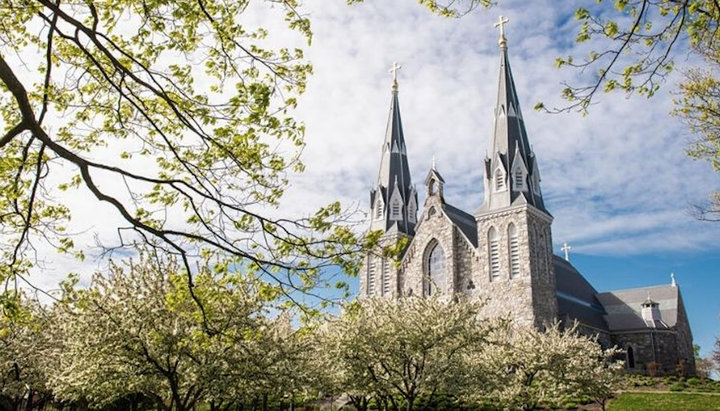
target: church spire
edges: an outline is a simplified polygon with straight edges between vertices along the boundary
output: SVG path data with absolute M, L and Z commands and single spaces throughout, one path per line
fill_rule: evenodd
M 416 222 L 417 204 L 417 194 L 412 186 L 400 113 L 398 94 L 397 70 L 401 68 L 395 62 L 390 70 L 393 76 L 391 104 L 385 138 L 382 149 L 380 168 L 377 184 L 370 196 L 372 210 L 371 217 L 371 230 L 382 230 L 386 232 L 392 230 L 409 235 L 413 235 Z
M 485 158 L 485 199 L 480 211 L 488 211 L 520 204 L 529 204 L 546 213 L 539 185 L 540 178 L 536 159 L 529 142 L 509 62 L 504 26 L 509 20 L 501 16 L 495 26 L 500 28 L 499 46 L 500 50 L 500 68 L 492 145 L 490 156 Z

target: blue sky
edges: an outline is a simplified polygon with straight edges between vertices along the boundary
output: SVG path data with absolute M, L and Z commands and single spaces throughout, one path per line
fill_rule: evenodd
M 492 27 L 500 14 L 511 18 L 506 28 L 510 60 L 529 135 L 538 158 L 546 206 L 554 216 L 553 237 L 556 254 L 564 241 L 572 245 L 571 260 L 600 291 L 666 283 L 674 271 L 682 290 L 696 343 L 707 353 L 720 330 L 720 223 L 700 223 L 687 214 L 690 205 L 704 201 L 713 190 L 720 189 L 720 178 L 707 163 L 689 160 L 683 153 L 690 135 L 670 114 L 675 84 L 683 77 L 680 70 L 670 77 L 653 99 L 617 94 L 599 96 L 587 117 L 574 113 L 549 116 L 531 109 L 540 100 L 548 106 L 561 106 L 562 81 L 579 82 L 579 73 L 553 67 L 558 56 L 584 55 L 590 46 L 573 43 L 578 24 L 570 17 L 577 6 L 596 7 L 595 0 L 564 2 L 548 0 L 501 0 L 492 9 L 475 11 L 456 21 L 431 15 L 414 0 L 369 0 L 351 7 L 342 0 L 307 0 L 301 10 L 310 16 L 315 37 L 309 48 L 296 33 L 288 32 L 276 12 L 253 8 L 243 18 L 270 31 L 270 43 L 303 47 L 315 70 L 295 115 L 307 124 L 304 174 L 290 176 L 292 184 L 278 212 L 286 216 L 305 215 L 330 202 L 340 200 L 347 208 L 367 209 L 370 189 L 377 177 L 382 142 L 390 100 L 390 66 L 395 60 L 404 67 L 399 72 L 400 104 L 412 175 L 416 184 L 421 184 L 434 158 L 447 183 L 445 191 L 448 202 L 472 213 L 482 202 L 482 163 L 490 137 L 498 71 L 498 32 Z M 78 233 L 74 243 L 92 257 L 97 238 L 104 242 L 117 241 L 117 220 L 103 207 L 78 193 L 70 201 L 76 219 L 68 230 Z M 38 285 L 50 288 L 70 271 L 88 274 L 105 263 L 92 258 L 83 263 L 39 249 L 44 275 L 36 277 Z M 680 55 L 680 67 L 697 59 Z

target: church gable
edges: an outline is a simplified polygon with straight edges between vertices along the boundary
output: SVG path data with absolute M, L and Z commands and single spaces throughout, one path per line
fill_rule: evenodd
M 449 296 L 462 291 L 472 286 L 471 275 L 472 269 L 471 265 L 474 258 L 476 237 L 472 234 L 476 232 L 473 216 L 445 203 L 438 194 L 427 197 L 421 220 L 416 228 L 416 232 L 403 257 L 402 266 L 403 277 L 401 287 L 404 295 L 421 293 L 426 296 L 438 293 Z M 442 256 L 442 264 L 437 260 Z

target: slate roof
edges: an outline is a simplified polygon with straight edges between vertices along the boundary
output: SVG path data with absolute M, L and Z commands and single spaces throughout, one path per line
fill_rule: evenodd
M 478 243 L 477 234 L 477 224 L 474 216 L 459 209 L 449 204 L 445 203 L 443 208 L 445 213 L 455 226 L 457 226 L 474 247 L 477 247 Z
M 489 156 L 485 161 L 485 177 L 490 180 L 495 170 L 499 167 L 505 170 L 508 175 L 512 172 L 512 168 L 517 156 L 521 158 L 528 172 L 526 183 L 530 189 L 526 191 L 505 190 L 492 195 L 497 196 L 510 196 L 506 205 L 525 203 L 530 204 L 543 211 L 548 212 L 545 208 L 539 185 L 539 173 L 534 154 L 530 145 L 508 57 L 507 47 L 501 43 L 500 70 L 498 84 L 498 90 L 491 150 Z M 493 209 L 487 197 L 480 210 Z M 508 178 L 506 184 L 512 184 L 512 179 Z M 493 194 L 486 191 L 486 196 Z
M 560 319 L 564 319 L 568 318 L 599 329 L 607 330 L 608 326 L 604 317 L 606 313 L 605 310 L 597 297 L 597 292 L 591 284 L 573 267 L 571 263 L 553 254 L 553 263 L 556 279 L 556 292 L 558 307 L 558 314 Z
M 379 174 L 376 188 L 370 192 L 371 210 L 376 201 L 376 194 L 382 196 L 385 208 L 383 230 L 387 231 L 396 225 L 399 231 L 410 235 L 414 235 L 415 225 L 408 217 L 408 207 L 412 197 L 417 207 L 417 195 L 412 185 L 400 112 L 397 87 L 393 88 L 388 120 L 382 151 Z M 390 219 L 389 205 L 396 185 L 403 203 L 402 220 L 396 221 Z
M 677 321 L 679 302 L 679 293 L 678 288 L 671 285 L 656 286 L 630 289 L 607 292 L 598 294 L 598 299 L 603 305 L 607 313 L 606 318 L 610 331 L 644 330 L 650 328 L 642 318 L 641 305 L 650 297 L 653 301 L 658 303 L 662 322 L 667 327 L 674 327 Z

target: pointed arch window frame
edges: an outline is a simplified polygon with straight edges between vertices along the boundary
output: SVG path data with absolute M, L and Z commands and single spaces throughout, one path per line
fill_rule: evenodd
M 447 281 L 447 268 L 445 252 L 438 240 L 434 239 L 427 243 L 424 260 L 424 281 L 423 292 L 424 296 L 430 297 L 437 294 L 442 294 Z
M 416 223 L 417 221 L 417 203 L 415 199 L 415 194 L 413 189 L 410 194 L 410 199 L 407 210 L 408 214 L 408 221 L 411 223 Z
M 372 256 L 368 256 L 367 269 L 367 273 L 366 280 L 367 278 L 366 287 L 366 293 L 370 296 L 374 295 L 377 287 L 377 265 L 375 260 Z
M 529 191 L 528 183 L 527 182 L 528 172 L 522 160 L 517 161 L 517 156 L 511 171 L 512 179 L 512 187 L 513 191 L 518 192 L 525 192 Z
M 634 351 L 632 345 L 627 345 L 626 352 L 626 368 L 632 370 L 636 368 L 636 363 Z
M 520 276 L 520 265 L 521 261 L 520 258 L 519 235 L 517 227 L 514 223 L 510 223 L 507 228 L 508 238 L 508 256 L 509 278 L 514 279 Z
M 493 225 L 488 231 L 487 235 L 488 243 L 488 270 L 490 282 L 496 281 L 500 279 L 501 273 L 500 244 L 500 235 L 497 229 Z
M 374 220 L 382 220 L 384 216 L 384 203 L 382 197 L 378 191 L 378 194 L 373 211 L 373 216 Z

